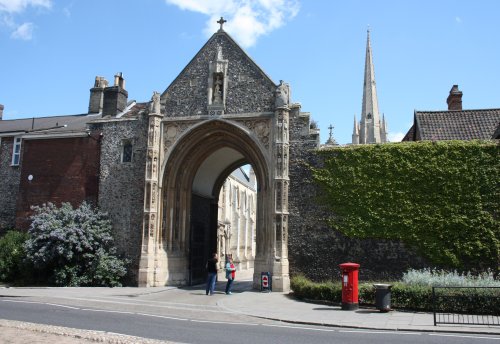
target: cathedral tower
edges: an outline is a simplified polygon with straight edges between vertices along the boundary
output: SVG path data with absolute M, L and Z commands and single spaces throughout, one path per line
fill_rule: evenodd
M 352 138 L 352 143 L 355 144 L 378 143 L 383 143 L 387 141 L 386 136 L 386 127 L 385 118 L 381 122 L 379 112 L 374 69 L 370 38 L 370 32 L 368 29 L 367 34 L 367 39 L 365 63 L 364 76 L 363 95 L 361 117 L 359 124 L 355 121 Z

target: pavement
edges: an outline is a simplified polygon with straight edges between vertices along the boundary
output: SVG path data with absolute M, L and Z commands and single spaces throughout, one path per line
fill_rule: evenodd
M 184 288 L 166 287 L 142 288 L 16 288 L 0 287 L 0 302 L 10 297 L 31 301 L 47 302 L 84 307 L 93 307 L 112 310 L 163 315 L 171 314 L 202 317 L 207 311 L 220 316 L 244 321 L 244 317 L 249 316 L 266 320 L 272 320 L 295 324 L 312 325 L 375 330 L 441 332 L 496 335 L 500 340 L 500 325 L 450 325 L 442 324 L 434 326 L 433 313 L 402 311 L 381 312 L 374 308 L 361 308 L 351 311 L 341 310 L 340 306 L 299 301 L 288 293 L 272 292 L 262 292 L 251 289 L 251 281 L 235 281 L 232 295 L 226 295 L 223 291 L 225 282 L 218 282 L 214 296 L 205 296 L 204 285 Z M 79 333 L 77 337 L 81 339 L 81 343 L 86 343 L 90 340 L 104 342 L 102 333 L 98 334 L 99 340 L 95 340 L 94 336 L 86 336 Z M 8 324 L 0 322 L 1 331 L 0 340 L 9 328 Z M 21 330 L 18 325 L 16 339 L 22 340 L 22 333 L 28 334 L 29 329 Z M 114 339 L 112 343 L 128 343 L 125 339 L 121 342 Z M 49 340 L 36 343 L 54 343 L 53 339 Z M 141 343 L 137 338 L 128 342 Z M 44 333 L 51 333 L 48 329 Z M 23 343 L 15 341 L 11 343 Z

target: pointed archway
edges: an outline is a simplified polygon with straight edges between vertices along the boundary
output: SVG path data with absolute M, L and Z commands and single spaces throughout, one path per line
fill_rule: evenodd
M 260 143 L 248 129 L 233 122 L 220 119 L 214 119 L 196 124 L 188 131 L 178 138 L 165 157 L 160 176 L 161 212 L 161 221 L 158 250 L 163 257 L 157 257 L 155 265 L 162 269 L 155 269 L 156 279 L 162 284 L 182 285 L 191 284 L 201 281 L 199 270 L 207 256 L 214 250 L 217 226 L 217 202 L 219 192 L 224 181 L 234 168 L 249 163 L 254 169 L 258 186 L 257 195 L 256 224 L 256 253 L 254 275 L 254 286 L 260 284 L 260 273 L 264 271 L 272 272 L 274 259 L 274 249 L 273 202 L 272 181 L 269 157 Z

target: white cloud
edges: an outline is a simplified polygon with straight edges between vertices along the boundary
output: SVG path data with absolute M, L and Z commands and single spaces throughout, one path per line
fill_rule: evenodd
M 463 23 L 462 22 L 462 19 L 461 18 L 457 16 L 456 18 L 455 16 L 455 21 L 459 24 Z
M 22 25 L 18 26 L 16 30 L 11 34 L 11 38 L 25 40 L 31 40 L 33 35 L 33 30 L 34 26 L 33 23 L 23 23 Z
M 0 12 L 15 13 L 19 13 L 25 10 L 28 6 L 37 7 L 51 8 L 52 4 L 52 0 L 0 0 Z
M 18 15 L 27 10 L 28 7 L 32 7 L 50 9 L 52 6 L 52 0 L 0 0 L 0 13 L 4 13 L 0 24 L 12 30 L 11 39 L 32 40 L 34 27 L 33 23 L 27 22 L 19 25 L 14 21 L 14 16 Z
M 204 31 L 207 36 L 213 34 L 220 26 L 215 22 L 222 16 L 228 21 L 223 28 L 233 35 L 240 44 L 245 47 L 249 47 L 254 45 L 259 37 L 268 33 L 284 25 L 288 19 L 289 20 L 296 16 L 299 10 L 299 4 L 298 0 L 214 0 L 210 1 L 202 0 L 165 0 L 167 4 L 178 6 L 181 10 L 187 10 L 204 14 L 209 16 Z
M 395 133 L 389 132 L 388 134 L 388 138 L 389 142 L 401 142 L 405 135 L 405 133 L 399 132 Z

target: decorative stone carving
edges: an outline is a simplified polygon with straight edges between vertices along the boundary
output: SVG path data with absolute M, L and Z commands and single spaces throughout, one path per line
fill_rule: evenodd
M 209 65 L 208 90 L 207 88 L 208 100 L 208 111 L 210 116 L 221 116 L 224 112 L 227 86 L 227 82 L 228 60 L 224 60 L 222 52 L 222 46 L 218 45 L 216 49 L 215 61 L 211 61 Z
M 154 91 L 151 99 L 150 108 L 150 113 L 154 113 L 159 114 L 161 110 L 160 107 L 160 95 L 158 92 Z
M 185 122 L 165 123 L 164 125 L 163 138 L 163 142 L 164 152 L 165 154 L 175 141 L 176 142 L 179 137 L 189 128 L 199 122 L 193 121 L 187 121 Z
M 214 75 L 215 80 L 214 81 L 213 103 L 214 104 L 222 104 L 223 94 L 223 87 L 222 76 L 219 74 L 215 74 L 217 75 Z
M 277 88 L 275 92 L 275 107 L 278 108 L 284 107 L 288 107 L 290 98 L 289 95 L 289 85 L 283 82 L 283 80 L 280 80 L 280 83 Z
M 269 149 L 270 121 L 266 120 L 258 119 L 260 120 L 252 120 L 236 121 L 247 127 L 250 131 L 254 133 L 259 140 L 266 149 Z

